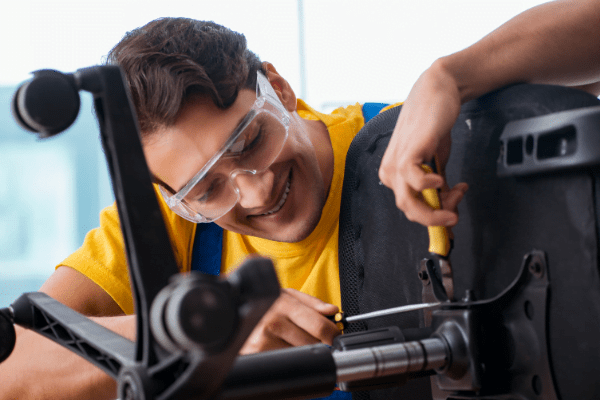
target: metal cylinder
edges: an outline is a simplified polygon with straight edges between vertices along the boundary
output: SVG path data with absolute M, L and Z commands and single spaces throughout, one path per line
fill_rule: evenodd
M 333 353 L 338 382 L 345 382 L 408 373 L 432 370 L 444 367 L 448 361 L 447 349 L 442 339 L 436 338 L 431 338 L 418 341 L 401 343 L 344 351 L 338 351 Z

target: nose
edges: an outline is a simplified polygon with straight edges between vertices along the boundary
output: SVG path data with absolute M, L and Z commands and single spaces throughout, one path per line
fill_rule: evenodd
M 236 173 L 232 178 L 235 185 L 238 188 L 240 197 L 238 202 L 244 209 L 259 209 L 269 204 L 272 196 L 274 181 L 274 173 L 269 169 L 256 174 L 245 172 Z

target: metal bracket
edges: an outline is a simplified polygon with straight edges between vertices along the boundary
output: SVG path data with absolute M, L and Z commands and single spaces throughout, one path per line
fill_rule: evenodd
M 546 327 L 549 278 L 546 256 L 543 251 L 533 250 L 525 256 L 518 276 L 501 294 L 490 300 L 456 302 L 445 304 L 438 310 L 432 312 L 434 330 L 448 321 L 456 321 L 459 314 L 470 314 L 467 331 L 470 362 L 475 363 L 469 367 L 469 373 L 457 380 L 443 374 L 432 377 L 432 386 L 435 399 L 479 399 L 484 400 L 517 399 L 531 399 L 558 400 L 550 366 Z
M 597 133 L 600 122 L 600 106 L 564 111 L 542 116 L 524 119 L 507 123 L 500 138 L 501 148 L 497 166 L 497 173 L 499 177 L 527 175 L 571 168 L 595 165 L 600 164 L 600 137 Z

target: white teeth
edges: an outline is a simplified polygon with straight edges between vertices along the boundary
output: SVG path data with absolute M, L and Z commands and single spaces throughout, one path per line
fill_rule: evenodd
M 289 193 L 291 184 L 290 180 L 288 180 L 286 186 L 284 193 L 281 199 L 275 207 L 271 210 L 261 215 L 270 215 L 280 210 L 285 203 Z

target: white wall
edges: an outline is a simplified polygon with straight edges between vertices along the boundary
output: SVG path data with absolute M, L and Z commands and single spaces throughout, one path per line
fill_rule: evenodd
M 304 0 L 305 39 L 307 100 L 316 107 L 328 102 L 381 101 L 402 100 L 420 73 L 438 57 L 466 47 L 513 16 L 544 1 L 535 0 Z M 102 62 L 103 57 L 125 32 L 161 16 L 183 16 L 214 21 L 246 34 L 250 46 L 262 59 L 271 61 L 299 92 L 300 86 L 298 47 L 298 0 L 292 0 L 193 0 L 149 0 L 142 2 L 130 0 L 106 0 L 99 2 L 83 0 L 21 0 L 10 2 L 10 7 L 4 7 L 0 16 L 0 37 L 3 59 L 0 65 L 0 84 L 14 84 L 25 79 L 30 71 L 42 68 L 52 68 L 68 71 Z

